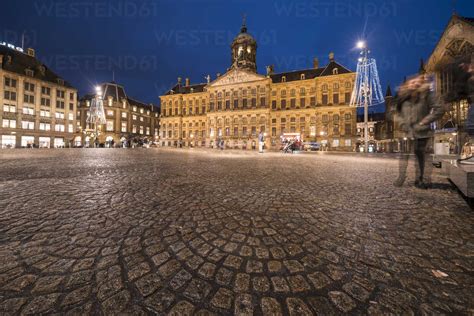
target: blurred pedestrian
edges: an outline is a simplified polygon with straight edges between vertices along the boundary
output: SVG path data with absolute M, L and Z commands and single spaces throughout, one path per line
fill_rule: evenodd
M 428 188 L 430 180 L 430 172 L 426 173 L 425 151 L 429 140 L 433 135 L 430 124 L 443 116 L 444 112 L 444 108 L 441 103 L 435 100 L 433 92 L 431 90 L 431 82 L 426 75 L 418 75 L 405 82 L 400 88 L 397 98 L 396 109 L 396 113 L 397 119 L 400 123 L 400 128 L 405 134 L 407 140 L 413 143 L 414 151 L 417 160 L 416 169 L 416 173 L 415 186 L 419 188 Z M 394 184 L 401 187 L 405 181 L 409 155 L 408 151 L 402 154 L 399 167 L 399 176 Z M 427 167 L 431 167 L 430 163 Z
M 261 130 L 258 136 L 259 148 L 259 153 L 263 153 L 264 139 L 264 135 L 262 131 Z

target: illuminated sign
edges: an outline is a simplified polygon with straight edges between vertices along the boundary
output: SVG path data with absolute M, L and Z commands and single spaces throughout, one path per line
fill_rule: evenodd
M 6 46 L 7 47 L 18 51 L 23 53 L 24 52 L 23 48 L 15 46 L 15 45 L 2 41 L 0 41 L 0 45 L 2 46 Z

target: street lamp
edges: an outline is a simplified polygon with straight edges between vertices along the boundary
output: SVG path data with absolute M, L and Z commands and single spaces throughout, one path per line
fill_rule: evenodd
M 357 46 L 358 49 L 362 49 L 365 48 L 365 42 L 363 41 L 358 41 L 356 46 Z

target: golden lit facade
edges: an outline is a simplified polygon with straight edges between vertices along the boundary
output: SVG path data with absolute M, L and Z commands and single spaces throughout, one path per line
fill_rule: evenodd
M 56 148 L 71 147 L 76 129 L 77 90 L 53 72 L 49 68 L 36 58 L 34 50 L 30 48 L 24 51 L 20 48 L 9 45 L 0 45 L 0 101 L 1 105 L 0 114 L 0 148 Z
M 178 83 L 161 98 L 160 145 L 165 146 L 200 146 L 213 147 L 223 142 L 226 148 L 256 149 L 259 132 L 264 132 L 266 148 L 279 149 L 281 136 L 298 136 L 304 141 L 317 141 L 333 150 L 353 150 L 356 139 L 356 109 L 349 106 L 350 99 L 355 78 L 355 73 L 337 63 L 334 58 L 334 54 L 329 54 L 329 63 L 323 67 L 319 67 L 319 62 L 315 58 L 313 68 L 283 73 L 274 73 L 272 66 L 267 67 L 266 76 L 256 73 L 256 56 L 257 44 L 244 25 L 231 45 L 232 64 L 226 73 L 212 81 L 208 78 L 207 83 L 191 84 L 187 78 L 184 83 L 178 77 Z

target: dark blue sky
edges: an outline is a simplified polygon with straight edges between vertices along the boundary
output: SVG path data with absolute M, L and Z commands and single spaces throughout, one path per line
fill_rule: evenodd
M 191 82 L 203 82 L 208 73 L 213 79 L 218 72 L 224 73 L 230 63 L 230 42 L 239 31 L 243 13 L 247 14 L 248 31 L 258 40 L 257 64 L 259 73 L 265 73 L 265 65 L 274 64 L 277 72 L 311 67 L 313 57 L 318 57 L 321 65 L 327 63 L 329 51 L 333 51 L 337 61 L 355 71 L 357 55 L 354 46 L 365 30 L 372 54 L 377 59 L 383 90 L 389 82 L 394 88 L 405 76 L 417 72 L 420 59 L 429 56 L 452 13 L 453 0 L 375 0 L 371 1 L 321 0 L 286 1 L 246 0 L 159 0 L 63 1 L 41 0 L 17 0 L 3 2 L 0 14 L 0 40 L 21 45 L 21 34 L 25 33 L 25 47 L 34 47 L 39 57 L 51 68 L 79 89 L 81 95 L 90 92 L 95 83 L 111 80 L 114 71 L 116 81 L 124 85 L 129 96 L 158 105 L 158 96 L 174 84 L 178 76 L 191 78 Z M 459 15 L 474 16 L 474 0 L 457 0 L 456 8 Z

